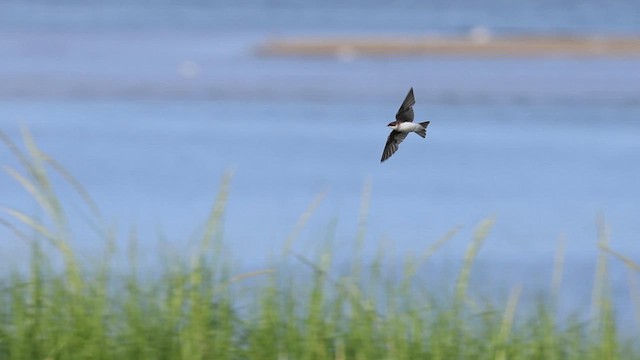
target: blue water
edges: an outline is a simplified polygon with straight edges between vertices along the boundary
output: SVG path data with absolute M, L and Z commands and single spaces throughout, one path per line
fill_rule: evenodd
M 477 1 L 466 0 L 453 2 L 440 0 L 432 1 L 398 0 L 392 2 L 379 0 L 321 1 L 274 0 L 212 1 L 126 1 L 118 0 L 109 2 L 91 1 L 63 1 L 52 3 L 41 1 L 5 1 L 0 4 L 0 27 L 11 29 L 20 28 L 94 30 L 180 29 L 233 32 L 269 31 L 278 32 L 304 31 L 331 32 L 353 31 L 362 32 L 433 32 L 462 33 L 476 26 L 487 26 L 499 33 L 604 34 L 637 34 L 639 27 L 640 6 L 633 0 L 535 1 L 531 0 L 514 2 L 501 0 Z
M 633 1 L 545 2 L 507 3 L 500 1 L 454 5 L 448 2 L 366 2 L 335 3 L 246 1 L 241 4 L 220 1 L 206 5 L 153 2 L 51 5 L 37 2 L 5 2 L 0 5 L 0 128 L 18 142 L 20 124 L 27 125 L 42 148 L 57 159 L 92 193 L 104 215 L 124 239 L 131 225 L 137 227 L 147 261 L 153 262 L 160 237 L 179 253 L 188 251 L 213 202 L 223 172 L 235 170 L 225 220 L 224 239 L 242 267 L 257 268 L 283 248 L 284 240 L 315 195 L 327 192 L 295 247 L 300 253 L 314 253 L 334 219 L 338 219 L 337 238 L 339 256 L 348 259 L 357 229 L 361 192 L 369 180 L 372 186 L 366 241 L 372 254 L 381 240 L 392 260 L 419 252 L 456 225 L 464 225 L 459 235 L 437 255 L 443 263 L 460 261 L 477 223 L 490 216 L 497 222 L 479 257 L 480 277 L 499 287 L 521 282 L 547 288 L 559 237 L 566 240 L 567 278 L 575 302 L 588 297 L 597 250 L 596 218 L 603 214 L 611 227 L 612 247 L 640 261 L 640 167 L 640 63 L 637 58 L 572 58 L 566 57 L 498 58 L 411 57 L 341 59 L 329 57 L 319 59 L 262 57 L 256 51 L 264 41 L 282 36 L 360 34 L 463 34 L 480 25 L 497 34 L 639 35 L 639 4 Z M 390 161 L 379 164 L 390 121 L 409 87 L 416 89 L 416 119 L 431 121 L 427 141 L 411 134 Z M 88 212 L 78 197 L 57 178 L 77 235 L 76 243 L 90 258 L 104 246 L 85 223 Z M 0 204 L 38 215 L 37 205 L 6 176 L 0 177 Z M 0 258 L 4 270 L 22 262 L 28 247 L 1 229 Z M 626 274 L 621 264 L 613 262 L 614 287 L 620 302 L 627 302 Z M 17 164 L 5 149 L 0 155 L 1 164 Z

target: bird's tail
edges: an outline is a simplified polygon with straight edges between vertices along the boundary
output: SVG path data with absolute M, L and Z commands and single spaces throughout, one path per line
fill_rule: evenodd
M 422 129 L 418 131 L 415 132 L 420 136 L 424 138 L 426 137 L 426 129 L 430 122 L 431 121 L 428 121 L 419 123 L 422 127 Z

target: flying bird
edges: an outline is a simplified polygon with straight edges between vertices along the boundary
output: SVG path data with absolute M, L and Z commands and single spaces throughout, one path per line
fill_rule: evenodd
M 415 103 L 413 88 L 411 88 L 398 111 L 396 115 L 396 120 L 386 125 L 390 128 L 393 129 L 387 139 L 383 153 L 380 161 L 383 162 L 393 155 L 398 149 L 399 145 L 407 136 L 411 132 L 415 132 L 424 139 L 426 136 L 426 129 L 430 122 L 413 123 L 414 117 L 414 112 L 412 107 Z

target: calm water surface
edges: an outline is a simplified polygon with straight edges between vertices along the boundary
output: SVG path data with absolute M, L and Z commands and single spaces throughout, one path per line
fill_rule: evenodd
M 595 217 L 601 212 L 610 219 L 618 247 L 638 252 L 633 236 L 640 231 L 638 194 L 640 172 L 635 165 L 640 153 L 640 135 L 635 118 L 640 115 L 638 107 L 594 105 L 475 105 L 417 104 L 416 114 L 429 114 L 432 121 L 428 142 L 411 136 L 391 160 L 381 165 L 378 160 L 388 132 L 383 123 L 394 113 L 395 103 L 342 103 L 331 105 L 307 102 L 152 102 L 103 101 L 99 102 L 21 101 L 1 104 L 5 115 L 2 127 L 17 139 L 19 119 L 29 126 L 42 147 L 66 165 L 93 194 L 108 215 L 126 223 L 132 220 L 144 229 L 160 226 L 173 239 L 182 240 L 203 221 L 211 204 L 221 173 L 230 168 L 235 170 L 225 236 L 249 259 L 268 254 L 275 244 L 282 240 L 315 194 L 328 190 L 326 202 L 319 210 L 310 228 L 321 231 L 332 216 L 339 216 L 346 237 L 354 231 L 361 193 L 366 180 L 370 178 L 373 186 L 369 230 L 373 239 L 388 236 L 400 253 L 413 251 L 456 225 L 472 225 L 490 215 L 499 219 L 487 256 L 505 257 L 532 256 L 544 261 L 551 257 L 559 234 L 567 235 L 570 253 L 595 255 Z M 28 204 L 22 192 L 10 192 L 4 201 L 21 206 Z

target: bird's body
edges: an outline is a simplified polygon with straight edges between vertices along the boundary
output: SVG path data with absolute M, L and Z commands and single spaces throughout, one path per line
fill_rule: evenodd
M 418 132 L 424 129 L 425 128 L 421 125 L 417 123 L 407 122 L 401 122 L 389 127 L 396 131 L 401 132 Z
M 430 122 L 413 123 L 414 115 L 412 107 L 415 103 L 413 88 L 411 88 L 396 115 L 396 121 L 389 123 L 388 126 L 392 131 L 388 138 L 382 155 L 381 162 L 385 161 L 397 151 L 399 145 L 407 136 L 411 132 L 415 132 L 424 139 L 426 136 L 426 129 Z

